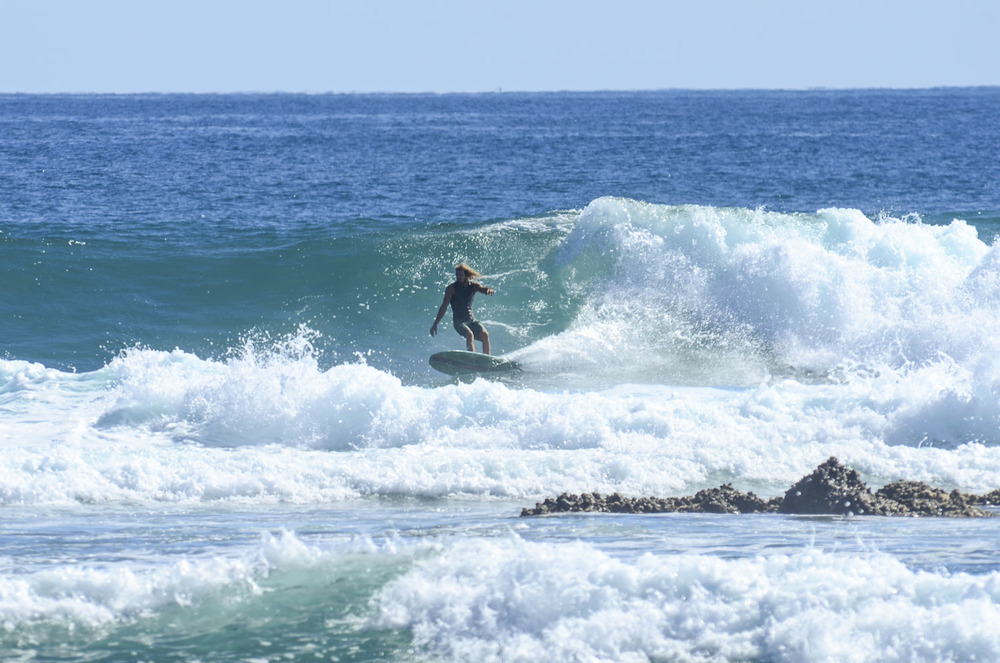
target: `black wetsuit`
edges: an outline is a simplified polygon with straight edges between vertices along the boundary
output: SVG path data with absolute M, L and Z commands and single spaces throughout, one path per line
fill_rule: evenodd
M 450 303 L 453 315 L 453 325 L 459 334 L 465 336 L 465 328 L 471 329 L 476 334 L 480 333 L 483 327 L 474 317 L 472 309 L 473 298 L 478 290 L 476 283 L 467 280 L 464 284 L 454 283 L 454 289 Z

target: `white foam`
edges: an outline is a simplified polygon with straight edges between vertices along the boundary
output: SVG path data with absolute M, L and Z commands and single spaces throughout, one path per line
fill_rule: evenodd
M 33 504 L 120 501 L 190 501 L 305 502 L 339 500 L 362 495 L 488 495 L 513 498 L 590 491 L 664 495 L 684 493 L 730 478 L 763 494 L 779 493 L 832 454 L 880 483 L 902 477 L 978 491 L 993 490 L 1000 468 L 995 395 L 965 371 L 941 372 L 944 365 L 810 385 L 791 379 L 767 381 L 750 390 L 626 385 L 607 390 L 552 393 L 481 380 L 433 388 L 405 385 L 385 372 L 358 363 L 323 370 L 309 357 L 236 358 L 227 362 L 206 361 L 184 353 L 135 350 L 95 375 L 46 374 L 45 387 L 8 392 L 3 432 L 13 443 L 0 461 L 0 502 Z M 970 390 L 943 389 L 941 384 L 961 385 L 964 380 Z
M 812 215 L 691 206 L 671 207 L 602 197 L 589 205 L 559 251 L 559 262 L 590 294 L 590 306 L 565 336 L 564 345 L 586 345 L 586 355 L 601 354 L 600 346 L 587 345 L 589 338 L 605 339 L 620 363 L 657 361 L 656 355 L 686 352 L 676 333 L 696 340 L 686 346 L 705 354 L 705 345 L 735 367 L 734 380 L 741 380 L 739 354 L 749 354 L 750 367 L 770 359 L 804 369 L 827 371 L 851 361 L 875 368 L 933 361 L 942 353 L 962 361 L 996 356 L 1000 348 L 994 330 L 997 316 L 998 248 L 985 246 L 972 227 L 959 219 L 947 226 L 926 225 L 911 219 L 869 219 L 856 210 L 826 209 Z M 636 347 L 646 350 L 632 357 L 627 354 Z
M 266 572 L 266 567 L 256 560 L 209 557 L 198 559 L 182 559 L 159 565 L 122 562 L 105 564 L 61 566 L 54 569 L 25 574 L 10 575 L 0 578 L 0 625 L 8 632 L 34 625 L 97 628 L 156 613 L 170 606 L 189 606 L 225 588 L 233 595 L 239 593 L 252 594 L 260 592 L 255 580 Z
M 689 555 L 655 556 L 648 554 L 634 561 L 616 559 L 584 543 L 529 543 L 514 537 L 505 541 L 468 541 L 447 548 L 441 555 L 423 562 L 380 592 L 373 627 L 412 628 L 415 643 L 436 658 L 447 660 L 521 661 L 644 660 L 904 661 L 995 660 L 1000 656 L 1000 574 L 973 576 L 960 573 L 945 575 L 911 570 L 892 558 L 877 554 L 861 557 L 810 551 L 799 554 L 739 560 Z
M 26 568 L 0 558 L 0 562 L 0 629 L 18 635 L 23 643 L 31 639 L 32 629 L 57 627 L 65 630 L 114 628 L 144 618 L 155 618 L 174 608 L 195 620 L 205 604 L 227 607 L 250 601 L 267 601 L 267 594 L 286 583 L 301 591 L 304 576 L 317 587 L 342 571 L 343 565 L 359 558 L 372 563 L 395 563 L 394 543 L 360 537 L 311 544 L 289 531 L 276 533 L 262 533 L 257 544 L 204 550 L 197 554 L 182 555 L 130 554 L 114 554 L 104 560 L 46 559 L 44 564 Z

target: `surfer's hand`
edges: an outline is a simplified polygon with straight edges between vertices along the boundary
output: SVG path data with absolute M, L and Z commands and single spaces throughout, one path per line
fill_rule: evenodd
M 487 287 L 485 290 L 485 294 L 491 296 L 495 293 L 495 290 L 492 288 Z
M 430 334 L 432 337 L 436 335 L 437 327 L 437 323 L 435 323 L 431 326 L 430 330 Z

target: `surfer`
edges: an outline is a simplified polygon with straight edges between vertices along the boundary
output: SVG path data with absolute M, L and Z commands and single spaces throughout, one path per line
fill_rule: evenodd
M 475 319 L 472 309 L 473 297 L 478 291 L 491 296 L 496 291 L 492 288 L 486 287 L 472 279 L 483 276 L 464 262 L 455 267 L 456 280 L 446 288 L 443 302 L 430 329 L 431 337 L 437 334 L 437 326 L 450 304 L 453 312 L 453 324 L 456 331 L 465 338 L 468 352 L 476 352 L 475 339 L 481 340 L 484 354 L 491 354 L 489 335 L 482 323 Z

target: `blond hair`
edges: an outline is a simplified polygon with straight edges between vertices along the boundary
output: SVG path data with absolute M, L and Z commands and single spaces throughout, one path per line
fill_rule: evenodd
M 461 269 L 465 272 L 469 278 L 481 277 L 483 275 L 475 270 L 465 263 L 463 262 L 455 267 L 456 271 Z

